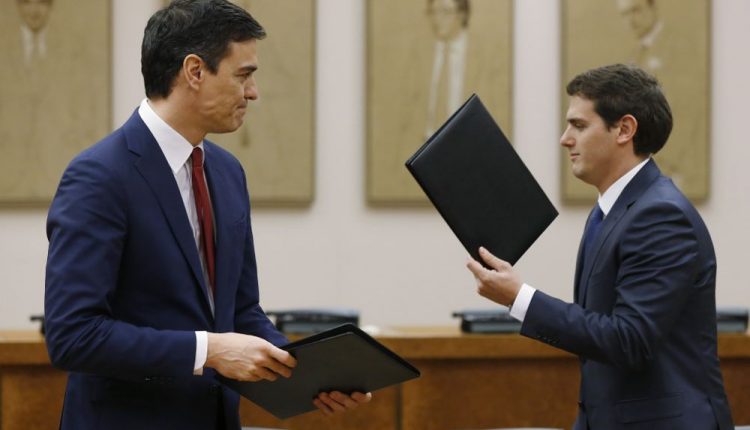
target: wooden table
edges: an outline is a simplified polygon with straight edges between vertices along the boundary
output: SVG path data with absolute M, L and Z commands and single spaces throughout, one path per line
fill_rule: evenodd
M 281 422 L 243 399 L 240 410 L 243 425 L 296 429 L 417 430 L 474 429 L 515 426 L 528 426 L 569 428 L 575 417 L 579 377 L 578 362 L 574 356 L 518 335 L 466 335 L 453 328 L 411 328 L 383 330 L 375 335 L 377 339 L 420 369 L 422 377 L 399 386 L 376 392 L 373 401 L 357 410 L 332 419 L 315 412 Z M 58 425 L 66 377 L 65 373 L 51 368 L 42 336 L 33 332 L 0 332 L 0 430 L 54 429 Z M 735 420 L 739 424 L 750 424 L 750 335 L 736 334 L 719 336 L 719 352 L 725 383 Z

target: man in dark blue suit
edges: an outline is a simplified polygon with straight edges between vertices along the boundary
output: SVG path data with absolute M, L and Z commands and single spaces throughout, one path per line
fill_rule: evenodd
M 731 430 L 733 426 L 718 361 L 715 304 L 716 259 L 710 235 L 697 211 L 669 179 L 661 175 L 651 156 L 664 146 L 672 127 L 672 112 L 656 80 L 635 66 L 613 65 L 587 71 L 574 78 L 566 87 L 570 98 L 566 128 L 560 142 L 569 152 L 574 176 L 596 187 L 600 197 L 588 220 L 579 250 L 575 278 L 575 303 L 566 303 L 524 284 L 510 265 L 481 248 L 481 256 L 493 270 L 486 270 L 473 259 L 466 264 L 477 279 L 479 295 L 511 308 L 511 315 L 522 321 L 522 334 L 578 355 L 581 363 L 579 414 L 573 429 L 712 429 Z
M 207 133 L 231 132 L 241 126 L 247 103 L 259 97 L 254 75 L 258 65 L 255 44 L 266 35 L 262 27 L 244 10 L 224 0 L 176 0 L 149 19 L 142 44 L 142 66 L 147 98 L 123 126 L 75 158 L 64 173 L 48 215 L 49 250 L 46 275 L 45 310 L 48 349 L 53 365 L 70 371 L 61 423 L 63 429 L 239 429 L 238 395 L 216 383 L 216 374 L 245 381 L 271 380 L 291 375 L 296 360 L 278 346 L 287 342 L 268 319 L 259 303 L 258 285 L 245 175 L 238 161 L 229 153 L 204 139 Z M 323 412 L 330 414 L 350 409 L 370 400 L 371 394 L 331 392 L 310 400 Z

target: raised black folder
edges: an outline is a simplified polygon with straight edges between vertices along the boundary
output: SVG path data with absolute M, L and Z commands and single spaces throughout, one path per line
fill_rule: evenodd
M 242 382 L 221 377 L 221 382 L 279 418 L 284 419 L 316 409 L 312 402 L 313 398 L 322 392 L 337 391 L 348 393 L 356 391 L 369 392 L 418 377 L 420 371 L 352 324 L 345 324 L 332 329 L 291 343 L 281 348 L 290 352 L 297 360 L 297 366 L 293 369 L 291 378 L 279 377 L 276 381 Z
M 481 245 L 498 257 L 514 265 L 517 261 L 559 214 L 475 93 L 448 120 L 407 162 L 406 166 L 473 259 L 485 264 L 477 253 Z

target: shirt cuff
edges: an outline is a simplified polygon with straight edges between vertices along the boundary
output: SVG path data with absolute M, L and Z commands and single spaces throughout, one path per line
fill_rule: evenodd
M 514 318 L 522 322 L 524 321 L 527 311 L 536 289 L 527 284 L 524 283 L 521 288 L 515 300 L 510 309 L 510 315 Z
M 196 350 L 195 357 L 194 368 L 193 375 L 203 375 L 203 368 L 206 362 L 207 356 L 207 331 L 195 331 L 196 339 Z

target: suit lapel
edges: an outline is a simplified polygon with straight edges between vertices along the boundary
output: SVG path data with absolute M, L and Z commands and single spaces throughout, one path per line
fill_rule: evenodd
M 589 279 L 599 257 L 601 248 L 624 215 L 632 205 L 660 175 L 660 171 L 654 161 L 650 159 L 625 188 L 610 211 L 602 222 L 600 231 L 593 243 L 590 251 L 585 256 L 581 255 L 582 244 L 579 248 L 579 255 L 576 279 L 576 289 L 581 291 L 576 296 L 580 305 L 585 307 Z M 583 257 L 583 267 L 580 267 L 580 262 Z
M 210 305 L 199 256 L 183 201 L 171 169 L 157 142 L 136 111 L 123 127 L 129 151 L 139 155 L 134 165 L 151 189 L 155 196 L 166 219 L 170 229 L 184 256 L 188 262 L 195 279 L 202 288 L 206 307 L 210 310 Z

